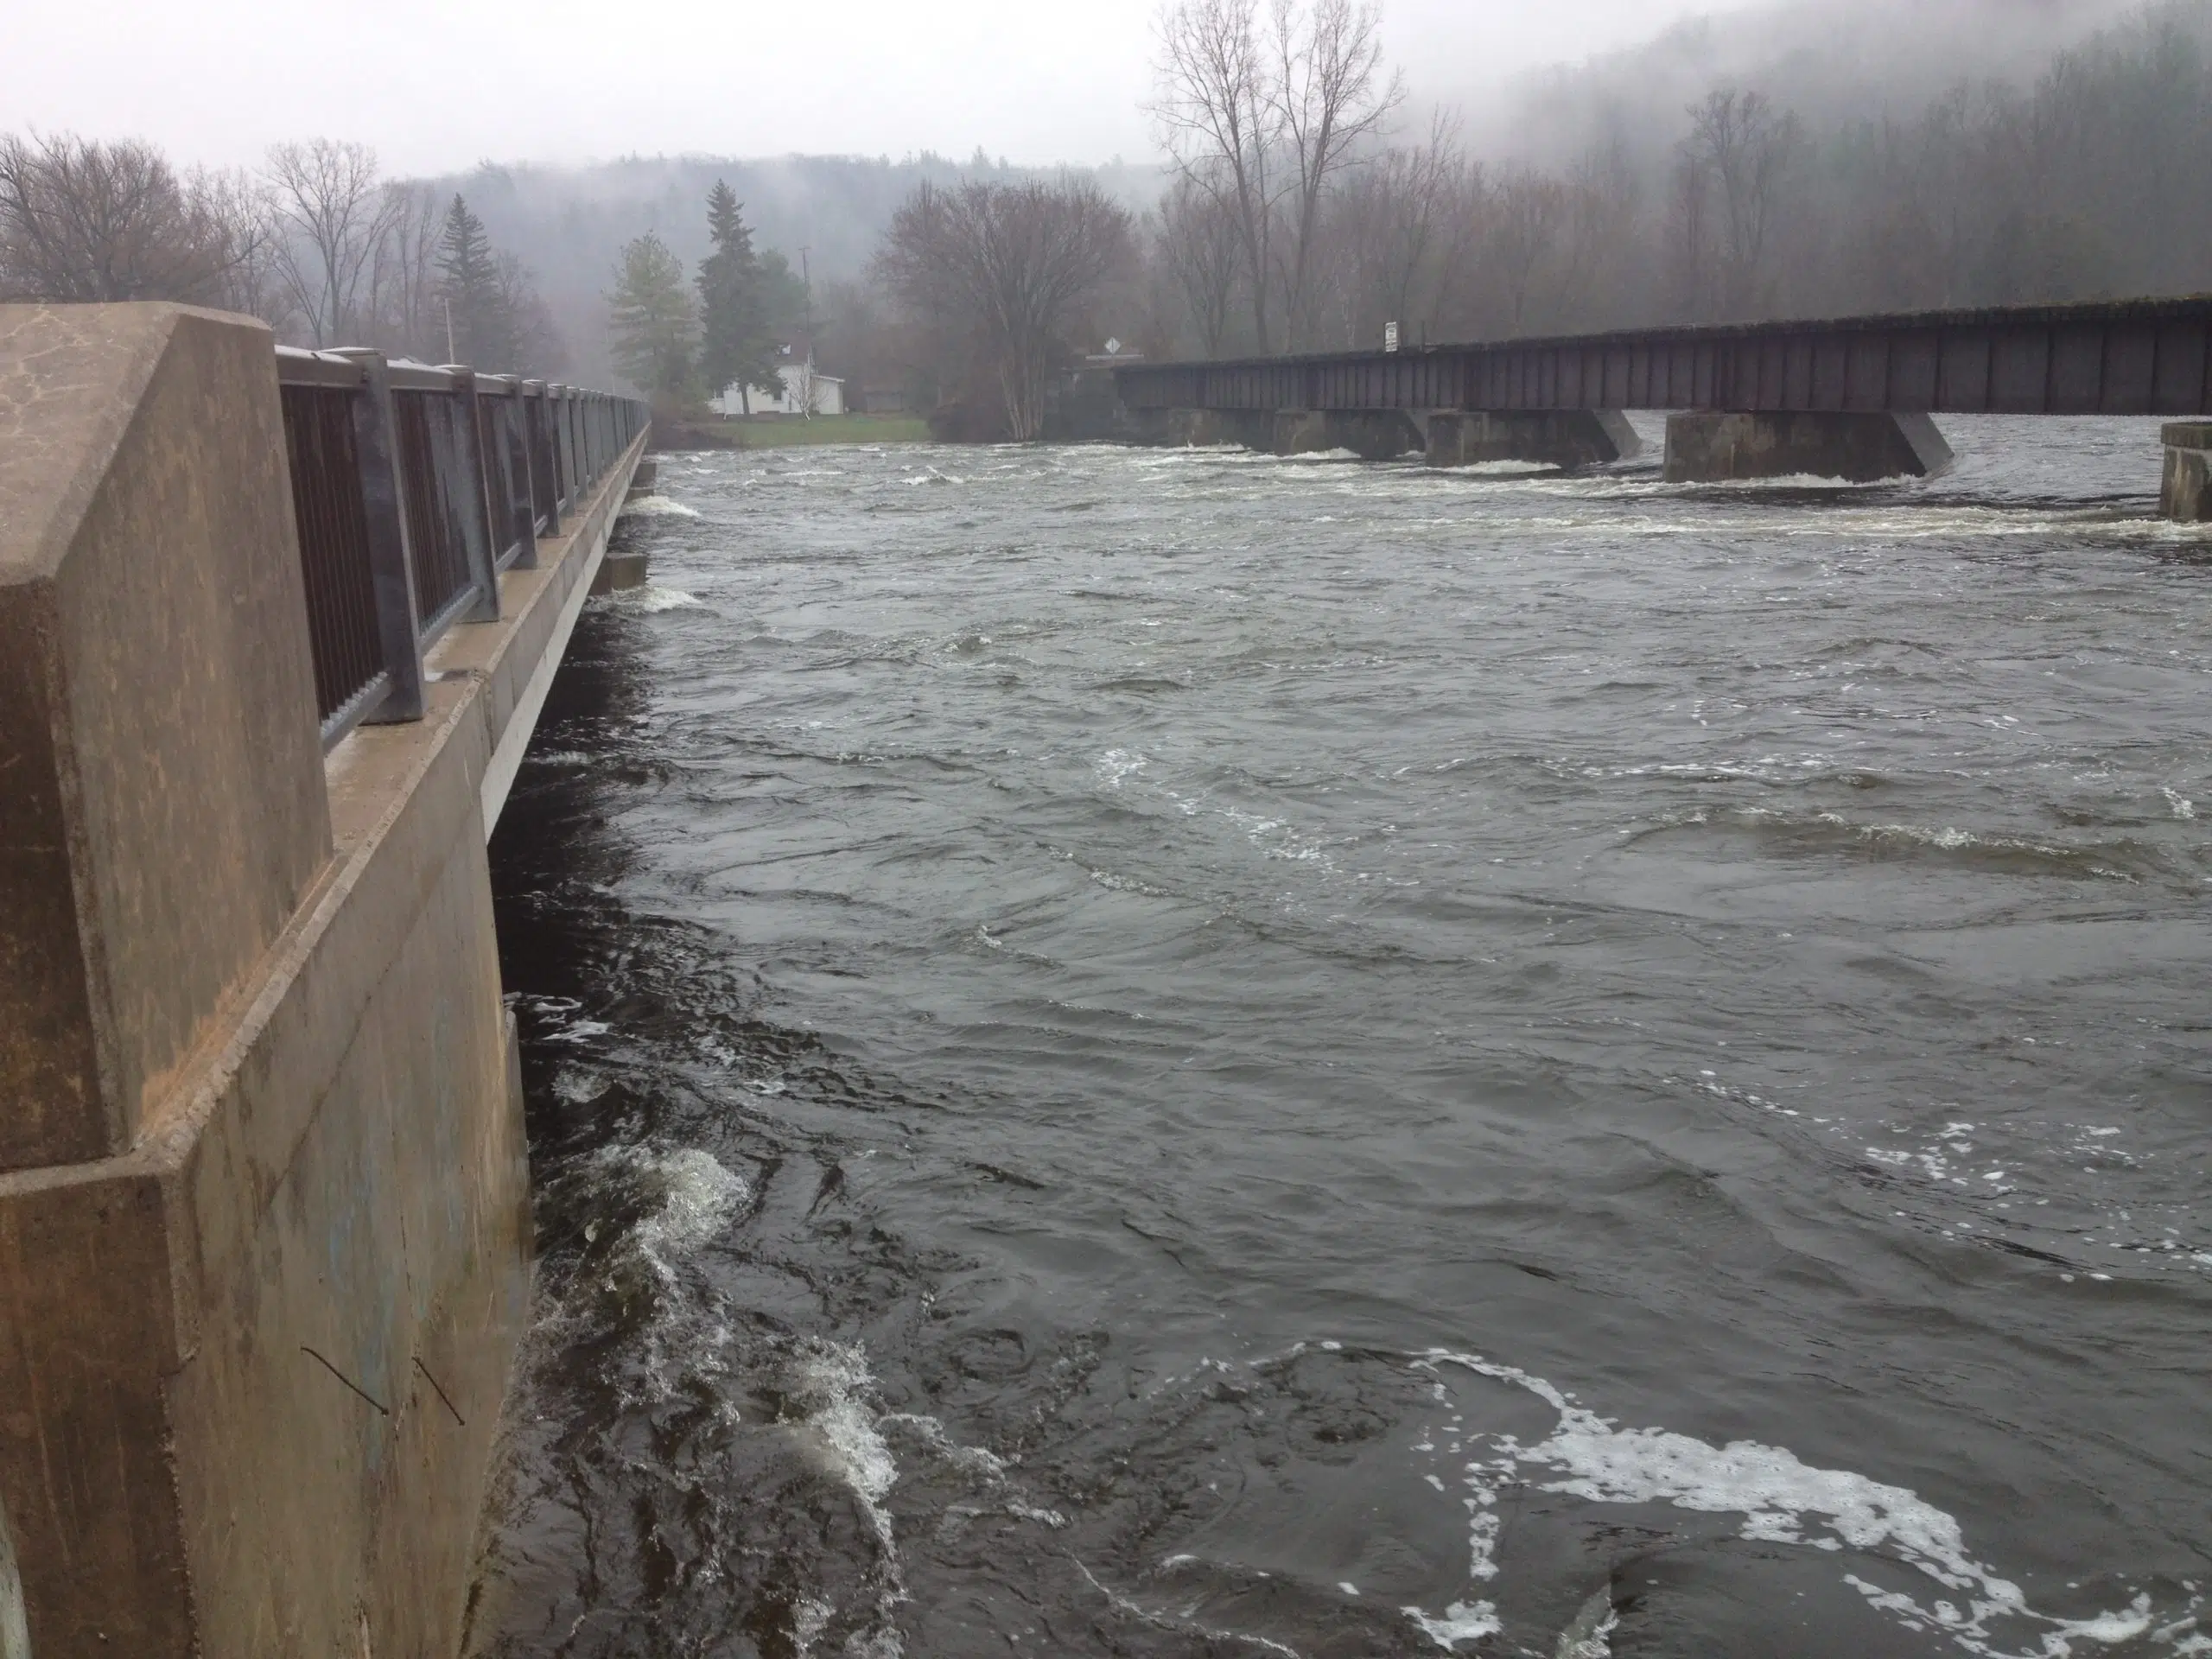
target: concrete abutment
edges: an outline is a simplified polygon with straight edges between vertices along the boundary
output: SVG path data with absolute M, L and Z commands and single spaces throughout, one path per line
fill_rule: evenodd
M 2190 523 L 2212 522 L 2212 422 L 2170 423 L 2163 427 L 2164 463 L 2160 505 L 2161 516 L 2170 520 Z
M 622 499 L 642 436 L 500 585 L 499 620 L 454 626 L 429 650 L 424 720 L 359 728 L 323 754 L 272 340 L 252 321 L 168 305 L 0 307 L 0 1656 L 448 1656 L 456 1649 L 490 1450 L 525 1311 L 532 1245 L 517 1045 L 502 999 L 485 838 Z
M 1934 477 L 1950 470 L 1954 454 L 1929 416 L 1918 413 L 1692 411 L 1669 416 L 1663 474 L 1668 482 L 1705 482 L 1799 476 L 1867 482 L 1894 477 Z
M 1512 461 L 1572 468 L 1609 464 L 1642 454 L 1642 439 L 1621 411 L 1611 410 L 1567 410 L 1519 412 L 1437 410 L 1427 414 L 1427 464 L 1442 468 Z

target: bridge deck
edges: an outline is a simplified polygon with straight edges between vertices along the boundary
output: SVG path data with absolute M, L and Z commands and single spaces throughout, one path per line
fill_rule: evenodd
M 2212 295 L 2177 299 L 1630 331 L 1596 335 L 1267 359 L 1136 365 L 1115 371 L 1119 395 L 1130 409 L 1480 410 L 1496 411 L 1628 409 L 2163 416 L 2212 415 Z

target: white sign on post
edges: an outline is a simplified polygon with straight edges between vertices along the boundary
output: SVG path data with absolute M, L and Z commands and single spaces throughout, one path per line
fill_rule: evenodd
M 1395 353 L 1399 350 L 1400 333 L 1399 323 L 1394 320 L 1387 323 L 1385 327 L 1383 350 L 1387 353 Z

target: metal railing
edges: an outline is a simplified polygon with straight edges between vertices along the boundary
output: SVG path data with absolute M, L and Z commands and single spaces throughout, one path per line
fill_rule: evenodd
M 559 533 L 563 512 L 573 514 L 650 421 L 642 401 L 543 382 L 387 359 L 372 350 L 309 352 L 278 347 L 276 360 L 323 746 L 330 748 L 356 725 L 422 719 L 424 709 L 423 653 L 455 622 L 497 620 L 500 572 L 536 567 L 537 538 Z

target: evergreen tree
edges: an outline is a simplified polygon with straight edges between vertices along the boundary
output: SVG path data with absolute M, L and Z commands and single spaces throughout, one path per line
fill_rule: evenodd
M 608 296 L 611 350 L 617 367 L 632 383 L 657 402 L 681 402 L 691 391 L 696 317 L 680 262 L 657 234 L 650 232 L 624 245 L 615 272 L 615 288 Z
M 779 389 L 777 355 L 761 264 L 753 250 L 751 232 L 741 218 L 741 205 L 725 182 L 718 180 L 707 197 L 710 250 L 697 273 L 701 327 L 700 368 L 707 392 L 712 397 L 734 386 L 774 392 Z
M 499 261 L 481 221 L 456 193 L 447 213 L 436 261 L 440 273 L 439 296 L 450 313 L 453 347 L 457 360 L 486 372 L 503 372 L 516 369 L 518 332 L 507 283 L 503 282 Z

